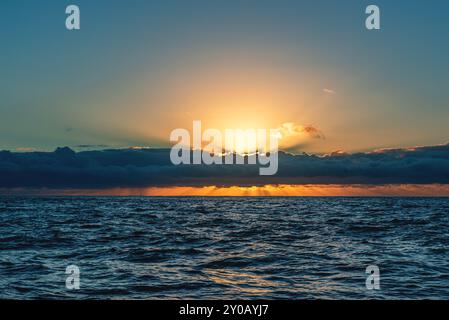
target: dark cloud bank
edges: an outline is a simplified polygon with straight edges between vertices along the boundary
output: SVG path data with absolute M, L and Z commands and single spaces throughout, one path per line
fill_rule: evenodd
M 39 152 L 17 153 L 6 151 L 0 151 L 0 188 L 84 188 L 88 189 L 122 187 L 181 186 L 193 186 L 214 185 L 221 186 L 238 185 L 243 186 L 273 184 L 400 184 L 406 183 L 421 184 L 434 183 L 449 184 L 449 144 L 438 146 L 421 147 L 410 149 L 396 149 L 384 150 L 368 153 L 344 154 L 334 154 L 326 156 L 304 155 L 295 155 L 279 152 L 279 168 L 276 176 L 258 176 L 259 165 L 185 165 L 175 166 L 171 164 L 169 156 L 170 149 L 143 149 L 139 150 L 129 149 L 75 152 L 68 148 L 59 148 L 53 152 Z

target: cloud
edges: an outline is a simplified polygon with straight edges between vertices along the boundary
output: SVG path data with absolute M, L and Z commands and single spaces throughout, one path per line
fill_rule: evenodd
M 185 165 L 175 166 L 170 163 L 169 149 L 125 149 L 75 152 L 69 148 L 59 148 L 53 152 L 21 152 L 0 151 L 0 188 L 97 188 L 171 186 L 203 186 L 207 185 L 228 186 L 234 185 L 245 186 L 275 184 L 426 184 L 433 183 L 449 184 L 449 145 L 379 150 L 367 153 L 347 154 L 340 152 L 324 156 L 308 155 L 295 155 L 279 151 L 279 170 L 275 176 L 258 176 L 259 165 Z
M 309 125 L 302 125 L 291 122 L 286 122 L 276 129 L 280 137 L 279 145 L 281 149 L 291 152 L 296 152 L 301 151 L 301 147 L 302 148 L 310 143 L 312 139 L 325 139 L 324 134 L 317 128 L 313 126 Z
M 303 128 L 303 131 L 309 135 L 311 137 L 317 139 L 325 139 L 324 135 L 321 131 L 314 127 L 310 126 L 307 126 Z
M 324 139 L 324 134 L 318 129 L 313 126 L 305 126 L 291 122 L 286 122 L 276 129 L 281 135 L 282 139 L 294 137 L 307 137 L 320 139 Z
M 109 145 L 99 144 L 80 144 L 82 145 L 78 145 L 74 146 L 74 148 L 81 149 L 99 149 L 110 148 L 110 146 Z
M 331 89 L 325 88 L 323 88 L 323 92 L 327 93 L 328 94 L 335 94 L 335 91 Z

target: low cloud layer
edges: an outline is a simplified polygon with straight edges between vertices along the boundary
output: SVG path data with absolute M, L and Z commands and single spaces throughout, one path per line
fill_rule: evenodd
M 76 188 L 93 189 L 97 188 L 175 186 L 205 186 L 209 185 L 224 186 L 252 186 L 272 184 L 426 184 L 434 183 L 449 184 L 449 145 L 444 145 L 401 149 L 379 150 L 368 153 L 347 154 L 339 152 L 325 156 L 305 155 L 293 155 L 283 152 L 279 152 L 279 170 L 275 176 L 258 176 L 259 165 L 185 165 L 175 166 L 170 163 L 169 149 L 129 149 L 75 152 L 68 148 L 59 148 L 54 152 L 35 152 L 17 153 L 6 151 L 0 151 L 0 188 L 44 188 L 63 189 Z

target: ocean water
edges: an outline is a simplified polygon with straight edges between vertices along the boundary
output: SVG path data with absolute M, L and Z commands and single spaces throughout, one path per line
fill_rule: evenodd
M 215 198 L 87 197 L 0 197 L 0 298 L 55 299 L 261 299 L 449 299 L 449 198 Z M 380 271 L 380 290 L 368 290 L 365 285 L 367 265 L 377 265 Z M 80 270 L 80 290 L 66 289 L 66 267 L 75 264 Z

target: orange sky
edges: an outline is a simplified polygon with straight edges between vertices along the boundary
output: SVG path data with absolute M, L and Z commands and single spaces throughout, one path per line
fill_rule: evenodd
M 53 190 L 49 189 L 31 190 L 18 189 L 9 190 L 5 193 L 12 193 L 48 195 L 76 195 L 99 196 L 441 196 L 445 197 L 449 196 L 449 185 L 435 184 L 420 185 L 412 184 L 403 184 L 399 185 L 296 185 L 273 185 L 246 187 L 218 187 L 214 186 L 196 187 L 162 187 L 140 188 L 117 188 L 97 190 Z

